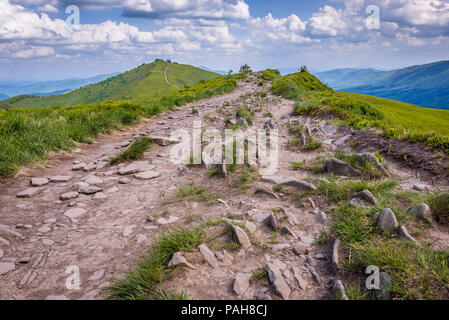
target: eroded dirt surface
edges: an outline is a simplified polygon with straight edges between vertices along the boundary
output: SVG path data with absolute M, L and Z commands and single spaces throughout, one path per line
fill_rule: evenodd
M 15 268 L 0 275 L 0 299 L 44 299 L 54 297 L 72 299 L 102 299 L 108 297 L 101 289 L 134 268 L 138 259 L 146 253 L 146 249 L 159 232 L 167 232 L 173 224 L 187 227 L 200 226 L 203 218 L 236 217 L 252 223 L 253 236 L 259 243 L 269 246 L 285 244 L 285 249 L 271 251 L 253 243 L 249 249 L 229 250 L 214 250 L 220 258 L 215 269 L 206 263 L 199 252 L 184 255 L 198 270 L 176 270 L 173 279 L 163 285 L 168 288 L 187 291 L 190 296 L 200 299 L 252 299 L 266 289 L 266 294 L 275 299 L 280 299 L 269 284 L 259 281 L 252 283 L 247 291 L 238 296 L 233 290 L 234 276 L 239 272 L 252 273 L 268 262 L 278 265 L 291 291 L 288 299 L 328 299 L 331 284 L 335 276 L 332 271 L 330 246 L 317 244 L 314 240 L 328 228 L 330 204 L 315 199 L 315 205 L 306 200 L 300 207 L 294 197 L 278 193 L 278 200 L 267 194 L 253 194 L 257 186 L 272 191 L 272 184 L 257 180 L 243 193 L 237 186 L 239 172 L 229 173 L 228 178 L 210 177 L 203 167 L 191 167 L 188 174 L 169 161 L 170 146 L 154 145 L 142 161 L 149 165 L 151 170 L 159 172 L 161 177 L 150 180 L 137 180 L 131 175 L 124 176 L 130 180 L 130 184 L 120 184 L 117 170 L 128 165 L 109 166 L 89 172 L 71 170 L 75 162 L 88 163 L 121 153 L 123 141 L 131 141 L 140 135 L 152 134 L 166 136 L 176 129 L 183 128 L 190 131 L 194 121 L 201 120 L 204 127 L 224 128 L 224 118 L 217 110 L 222 107 L 231 109 L 242 96 L 266 89 L 257 86 L 255 82 L 241 82 L 234 92 L 187 106 L 144 122 L 138 126 L 109 136 L 101 136 L 93 145 L 81 145 L 78 151 L 51 156 L 43 168 L 24 170 L 20 177 L 1 181 L 0 204 L 0 224 L 11 227 L 18 234 L 0 233 L 4 241 L 0 243 L 0 261 L 12 264 Z M 269 95 L 266 100 L 280 133 L 279 176 L 301 179 L 309 178 L 310 172 L 291 170 L 291 162 L 297 160 L 313 160 L 318 154 L 329 152 L 338 148 L 350 148 L 342 138 L 348 135 L 348 129 L 335 127 L 323 132 L 312 120 L 315 136 L 326 142 L 321 149 L 306 154 L 290 151 L 287 147 L 289 140 L 288 125 L 292 119 L 299 119 L 291 115 L 293 102 Z M 204 185 L 210 193 L 218 193 L 222 201 L 209 204 L 201 201 L 175 201 L 179 185 Z M 30 177 L 51 177 L 60 175 L 73 177 L 70 181 L 62 183 L 50 183 L 41 187 L 43 192 L 28 199 L 19 199 L 15 195 L 30 187 Z M 275 208 L 282 208 L 288 219 L 284 222 L 298 237 L 291 236 L 280 233 L 273 240 L 273 230 L 262 221 Z M 93 177 L 98 178 L 96 184 L 104 190 L 96 195 L 79 194 L 77 198 L 66 201 L 59 200 L 60 195 L 78 189 L 74 184 Z M 408 179 L 402 186 L 409 189 L 416 183 L 427 184 L 433 189 L 429 182 L 417 179 L 414 168 L 404 168 L 393 164 L 391 170 L 397 177 Z M 69 266 L 78 266 L 81 277 L 80 290 L 68 290 L 65 281 L 71 275 L 65 272 Z M 254 126 L 263 127 L 267 119 L 263 110 L 256 113 Z M 308 248 L 308 254 L 295 254 L 292 249 L 299 243 Z M 64 214 L 78 208 L 79 217 L 70 218 Z M 311 265 L 319 275 L 319 280 L 314 278 L 305 263 Z M 221 232 L 221 226 L 206 229 L 211 234 Z M 200 114 L 192 114 L 191 109 L 194 105 Z M 447 185 L 439 184 L 438 188 L 447 190 Z

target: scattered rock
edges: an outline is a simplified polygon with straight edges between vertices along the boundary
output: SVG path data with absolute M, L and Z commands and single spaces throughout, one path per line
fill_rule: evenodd
M 311 264 L 306 262 L 304 265 L 309 271 L 312 275 L 313 279 L 319 284 L 321 281 L 319 274 L 317 272 Z
M 356 160 L 362 165 L 368 162 L 370 162 L 374 163 L 377 169 L 382 172 L 385 176 L 390 177 L 390 175 L 388 172 L 380 162 L 378 158 L 374 155 L 367 153 L 363 153 L 365 154 L 360 154 L 356 156 Z
M 316 186 L 308 182 L 291 178 L 276 176 L 263 176 L 262 179 L 263 182 L 269 183 L 282 186 L 289 186 L 297 188 L 300 191 L 312 191 L 317 189 Z
M 38 227 L 37 232 L 42 233 L 46 233 L 51 231 L 52 229 L 50 227 L 44 226 L 39 228 Z
M 366 203 L 373 206 L 377 205 L 377 200 L 369 190 L 364 190 L 356 194 L 354 194 L 351 198 L 351 202 L 353 199 L 357 199 L 362 202 L 363 207 L 365 204 Z
M 102 270 L 98 270 L 93 273 L 88 279 L 88 281 L 95 281 L 99 280 L 104 276 L 105 270 L 106 269 L 100 269 Z
M 293 248 L 293 252 L 297 255 L 299 256 L 302 255 L 307 255 L 308 253 L 308 245 L 306 243 L 299 241 L 301 242 L 297 242 Z
M 89 172 L 93 171 L 97 169 L 97 164 L 94 162 L 90 162 L 90 163 L 83 167 L 83 171 L 88 172 Z
M 68 298 L 62 295 L 51 295 L 47 296 L 44 300 L 51 300 L 58 301 L 69 300 Z
M 348 300 L 348 298 L 346 294 L 344 286 L 341 280 L 335 280 L 332 287 L 332 296 L 334 300 Z
M 55 243 L 54 241 L 50 239 L 45 238 L 43 239 L 42 240 L 43 245 L 48 246 L 50 246 L 54 244 Z
M 63 201 L 69 200 L 78 197 L 79 192 L 67 192 L 69 193 L 65 193 L 60 196 L 60 200 Z
M 120 178 L 118 182 L 120 183 L 118 184 L 128 184 L 130 183 L 130 179 L 126 178 Z
M 285 227 L 282 227 L 281 232 L 284 234 L 290 235 L 296 239 L 297 237 L 297 236 L 291 228 L 287 226 L 283 226 Z
M 160 177 L 161 174 L 155 171 L 145 171 L 147 172 L 143 172 L 135 174 L 134 177 L 135 178 L 139 180 L 149 180 L 154 179 Z
M 266 220 L 266 224 L 272 227 L 274 231 L 278 230 L 279 225 L 278 224 L 275 216 L 273 212 L 270 212 L 270 213 L 267 219 Z
M 205 245 L 203 244 L 199 246 L 199 250 L 206 261 L 212 268 L 216 268 L 218 266 L 218 262 L 215 256 L 215 254 Z
M 86 187 L 80 187 L 79 189 L 79 193 L 85 194 L 87 195 L 91 195 L 102 191 L 104 190 L 100 187 L 94 186 L 90 186 L 90 185 Z
M 50 182 L 57 183 L 62 183 L 70 181 L 73 177 L 74 176 L 53 176 L 55 177 L 50 177 Z
M 145 235 L 139 234 L 136 235 L 136 240 L 137 244 L 139 244 L 147 242 L 148 238 Z
M 266 194 L 276 199 L 279 199 L 278 195 L 277 195 L 274 193 L 264 188 L 260 187 L 255 190 L 254 194 L 258 194 L 263 193 L 261 194 Z
M 294 279 L 297 281 L 299 287 L 304 290 L 305 289 L 307 288 L 307 282 L 303 279 L 299 268 L 297 267 L 291 267 L 291 270 L 293 274 Z
M 161 146 L 166 146 L 174 144 L 178 144 L 180 142 L 179 140 L 166 137 L 156 136 L 150 136 L 149 138 L 155 143 Z
M 192 269 L 197 270 L 197 268 L 188 262 L 186 258 L 183 256 L 181 252 L 178 252 L 174 253 L 168 265 L 168 267 L 186 267 Z
M 430 208 L 427 204 L 423 203 L 411 208 L 406 212 L 409 214 L 423 220 L 427 221 L 429 224 L 434 225 L 434 221 L 432 213 Z
M 266 265 L 266 269 L 268 273 L 268 276 L 270 281 L 273 285 L 275 293 L 281 297 L 285 300 L 287 300 L 291 294 L 291 290 L 287 283 L 283 277 L 279 268 L 275 263 L 267 263 Z
M 240 227 L 228 222 L 228 227 L 230 227 L 233 232 L 234 237 L 237 242 L 245 249 L 251 247 L 251 243 L 245 231 L 241 228 Z
M 390 298 L 390 294 L 389 292 L 392 286 L 392 283 L 387 273 L 383 272 L 379 272 L 379 289 L 374 289 L 375 296 L 377 300 L 389 300 Z
M 288 248 L 290 248 L 290 244 L 289 243 L 285 243 L 283 244 L 277 244 L 271 245 L 272 251 L 274 252 L 278 252 L 284 250 Z
M 143 161 L 139 161 L 141 162 L 136 162 L 129 165 L 125 167 L 119 169 L 118 172 L 119 175 L 125 175 L 136 174 L 142 172 L 151 170 L 155 168 L 155 166 Z
M 95 194 L 93 198 L 93 199 L 98 200 L 107 199 L 108 197 L 108 195 L 102 192 L 99 192 Z
M 0 259 L 2 259 L 4 255 L 4 253 L 2 249 L 0 249 Z
M 335 158 L 331 158 L 326 160 L 326 168 L 328 172 L 337 175 L 342 176 L 357 177 L 361 176 L 361 171 L 355 169 L 349 164 L 345 162 Z
M 172 216 L 174 217 L 169 217 L 168 219 L 164 218 L 159 218 L 156 222 L 157 224 L 164 225 L 171 224 L 177 222 L 180 218 L 176 216 Z
M 132 225 L 130 226 L 126 226 L 123 231 L 123 235 L 124 237 L 128 237 L 133 231 L 133 229 L 135 226 L 136 225 Z
M 249 282 L 251 278 L 251 274 L 240 272 L 235 276 L 235 278 L 233 288 L 234 292 L 239 296 L 243 295 L 247 290 L 249 286 Z
M 413 242 L 416 243 L 417 243 L 417 240 L 412 236 L 410 234 L 405 226 L 401 226 L 398 231 L 399 235 L 403 238 Z
M 15 264 L 10 262 L 0 262 L 0 275 L 2 275 L 14 270 L 15 270 Z
M 79 171 L 83 170 L 84 167 L 88 165 L 84 163 L 77 163 L 79 164 L 75 164 L 72 168 L 72 171 Z
M 49 183 L 50 181 L 49 179 L 45 178 L 31 178 L 30 183 L 32 186 L 37 187 L 43 186 Z
M 41 193 L 44 190 L 41 188 L 29 188 L 23 191 L 18 194 L 17 193 L 17 198 L 30 198 L 35 196 Z
M 101 178 L 97 177 L 94 175 L 90 175 L 83 181 L 90 185 L 99 185 L 104 183 L 104 182 Z
M 336 239 L 333 246 L 332 255 L 332 264 L 334 271 L 337 271 L 339 268 L 339 254 L 340 240 L 338 239 Z
M 0 234 L 5 234 L 16 237 L 21 238 L 22 238 L 22 234 L 21 233 L 16 231 L 15 229 L 10 227 L 6 225 L 0 225 Z
M 428 186 L 427 186 L 423 184 L 417 184 L 413 185 L 412 189 L 416 191 L 422 192 L 427 191 L 429 190 Z
M 75 219 L 81 216 L 87 212 L 87 210 L 80 208 L 72 208 L 74 209 L 69 209 L 63 214 L 71 219 Z
M 380 214 L 377 223 L 378 228 L 384 231 L 388 232 L 392 232 L 396 230 L 399 226 L 395 215 L 391 209 L 387 208 L 385 208 Z
M 11 243 L 7 240 L 1 237 L 0 238 L 0 245 L 2 245 L 8 247 L 10 244 Z

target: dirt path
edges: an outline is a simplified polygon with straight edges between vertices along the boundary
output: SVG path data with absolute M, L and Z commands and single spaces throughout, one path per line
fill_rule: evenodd
M 241 272 L 249 274 L 270 262 L 278 267 L 291 290 L 288 299 L 327 299 L 333 277 L 328 246 L 316 244 L 313 240 L 328 228 L 328 204 L 306 202 L 299 208 L 294 200 L 285 195 L 275 199 L 268 195 L 254 195 L 254 188 L 262 186 L 271 191 L 271 184 L 259 181 L 243 193 L 237 187 L 238 174 L 230 174 L 228 178 L 212 177 L 201 167 L 190 168 L 190 174 L 183 174 L 169 160 L 170 146 L 163 147 L 156 145 L 146 154 L 142 164 L 159 173 L 160 177 L 150 180 L 139 180 L 128 174 L 129 184 L 120 184 L 122 177 L 116 171 L 128 165 L 102 167 L 100 160 L 121 152 L 126 144 L 140 135 L 168 136 L 174 130 L 181 128 L 192 130 L 193 121 L 201 120 L 204 127 L 224 128 L 224 118 L 218 111 L 219 107 L 231 108 L 242 102 L 256 105 L 261 102 L 255 96 L 246 96 L 262 89 L 254 82 L 241 82 L 234 92 L 187 106 L 145 122 L 134 128 L 108 136 L 101 136 L 94 145 L 82 145 L 76 152 L 59 154 L 51 158 L 43 168 L 24 171 L 24 175 L 13 180 L 1 181 L 0 208 L 0 260 L 3 271 L 0 275 L 0 299 L 42 299 L 54 297 L 72 299 L 101 299 L 107 296 L 100 290 L 135 267 L 137 261 L 158 232 L 165 232 L 174 224 L 189 227 L 201 225 L 201 219 L 234 216 L 249 221 L 254 237 L 261 243 L 274 247 L 270 252 L 256 245 L 235 251 L 215 250 L 222 258 L 214 269 L 206 263 L 199 252 L 186 256 L 199 270 L 182 271 L 182 275 L 165 284 L 169 288 L 187 291 L 190 295 L 200 299 L 225 299 L 252 298 L 265 292 L 274 298 L 273 290 L 264 283 L 253 285 L 238 297 L 233 291 L 232 286 L 236 274 Z M 313 159 L 317 153 L 301 155 L 286 148 L 289 138 L 285 127 L 291 119 L 292 102 L 269 95 L 264 101 L 273 114 L 274 120 L 282 128 L 280 139 L 280 167 L 277 175 L 302 179 L 309 175 L 305 172 L 292 172 L 290 162 L 298 158 Z M 174 198 L 179 186 L 189 184 L 204 185 L 209 192 L 219 193 L 223 201 L 210 204 L 198 201 L 182 202 L 166 202 Z M 274 239 L 273 230 L 262 222 L 274 208 L 282 208 L 288 218 L 288 225 L 297 237 L 280 234 Z M 41 187 L 42 192 L 28 199 L 20 199 L 15 196 L 29 187 L 31 177 L 41 177 L 72 176 L 69 182 L 51 182 Z M 103 192 L 92 195 L 79 194 L 76 198 L 62 202 L 58 196 L 79 189 L 73 185 L 80 182 L 87 182 L 102 188 Z M 320 138 L 329 140 L 323 150 L 331 150 L 337 141 L 348 133 L 346 128 L 333 128 L 327 133 L 319 133 Z M 70 265 L 80 269 L 80 289 L 67 289 L 66 282 L 71 273 L 65 273 Z M 75 163 L 91 164 L 95 161 L 101 166 L 90 172 L 71 170 Z M 392 170 L 400 177 L 414 176 L 409 169 L 402 170 L 393 165 Z M 263 118 L 263 112 L 257 112 L 254 126 L 263 127 L 267 118 Z M 312 266 L 321 278 L 315 279 L 306 265 Z M 412 177 L 407 183 L 408 187 L 420 181 Z M 200 114 L 191 114 L 192 105 L 199 110 Z M 293 248 L 298 245 L 297 251 L 304 251 L 295 255 Z
M 168 68 L 169 70 L 170 63 L 168 64 L 167 65 L 164 71 L 164 76 L 167 83 L 172 86 L 178 89 L 178 90 L 182 90 L 177 86 L 175 85 L 170 82 L 169 82 L 167 74 Z

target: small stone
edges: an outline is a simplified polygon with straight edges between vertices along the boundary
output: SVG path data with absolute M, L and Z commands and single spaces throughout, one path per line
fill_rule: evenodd
M 412 188 L 413 190 L 421 192 L 428 191 L 429 189 L 426 185 L 422 184 L 415 184 Z
M 284 234 L 290 235 L 296 239 L 297 237 L 297 236 L 291 228 L 287 226 L 283 226 L 285 227 L 282 227 L 281 232 Z
M 306 263 L 304 264 L 305 266 L 309 271 L 312 275 L 313 279 L 319 284 L 321 281 L 319 274 L 317 273 L 313 266 L 309 263 Z
M 67 192 L 69 193 L 65 193 L 60 196 L 60 200 L 63 201 L 69 200 L 78 197 L 79 192 Z
M 266 220 L 267 225 L 271 226 L 275 232 L 278 228 L 278 224 L 273 212 L 270 212 L 270 213 L 267 219 Z
M 4 253 L 2 249 L 0 249 L 0 259 L 2 259 L 4 255 Z
M 134 178 L 140 180 L 151 180 L 160 177 L 160 173 L 159 173 L 155 171 L 148 171 L 144 172 L 138 173 L 134 175 Z
M 405 226 L 401 226 L 398 231 L 399 235 L 403 238 L 413 242 L 416 243 L 417 243 L 417 240 L 412 236 L 410 234 Z
M 99 280 L 104 276 L 105 270 L 106 269 L 100 269 L 102 270 L 98 270 L 93 273 L 88 279 L 88 281 L 95 281 Z
M 97 177 L 94 175 L 90 175 L 83 181 L 90 185 L 99 185 L 104 183 L 104 182 L 101 178 Z
M 339 268 L 339 253 L 340 241 L 337 239 L 336 239 L 333 246 L 332 255 L 332 267 L 335 269 L 333 270 L 338 270 Z
M 15 229 L 6 225 L 0 225 L 0 234 L 5 233 L 8 235 L 20 238 L 22 238 L 22 234 Z
M 249 287 L 249 283 L 252 276 L 250 274 L 242 272 L 239 272 L 235 277 L 233 288 L 234 292 L 239 296 L 243 295 L 247 290 Z
M 102 192 L 99 192 L 95 194 L 93 198 L 93 199 L 98 200 L 100 200 L 108 198 L 108 195 Z
M 87 213 L 87 210 L 80 208 L 73 208 L 75 209 L 70 209 L 65 212 L 64 215 L 72 219 L 75 219 L 81 216 L 86 213 Z
M 61 183 L 70 181 L 73 177 L 74 176 L 53 176 L 55 177 L 50 177 L 50 182 L 57 183 Z
M 85 172 L 89 172 L 93 171 L 97 169 L 97 164 L 94 162 L 90 162 L 90 163 L 83 167 L 83 171 Z
M 79 189 L 79 193 L 86 194 L 86 195 L 90 195 L 103 191 L 103 189 L 99 187 L 95 186 L 88 186 L 86 187 L 80 187 Z
M 277 195 L 274 193 L 264 188 L 260 187 L 255 190 L 254 194 L 260 194 L 260 193 L 268 195 L 276 199 L 279 199 L 278 195 Z
M 349 164 L 345 162 L 335 158 L 331 158 L 326 160 L 326 168 L 329 173 L 335 174 L 340 176 L 344 176 L 357 177 L 361 176 L 361 171 L 355 169 Z
M 50 246 L 54 244 L 55 243 L 54 241 L 50 239 L 45 238 L 43 239 L 42 240 L 43 245 L 48 246 Z
M 282 244 L 276 244 L 271 246 L 273 252 L 277 252 L 282 251 L 288 248 L 290 248 L 290 244 L 286 243 Z
M 301 255 L 307 255 L 308 253 L 308 245 L 306 243 L 302 242 L 297 242 L 299 243 L 296 243 L 293 249 L 293 251 L 296 255 L 300 256 Z
M 118 180 L 119 184 L 128 184 L 130 183 L 130 179 L 126 178 L 122 178 Z
M 266 267 L 268 274 L 268 276 L 270 281 L 273 285 L 275 293 L 281 297 L 285 300 L 287 300 L 291 294 L 291 290 L 287 283 L 283 277 L 279 268 L 275 263 L 267 263 Z
M 49 179 L 45 178 L 31 178 L 30 183 L 32 186 L 37 187 L 43 186 L 49 183 L 50 181 Z
M 1 237 L 0 238 L 0 245 L 3 245 L 7 247 L 10 245 L 10 242 L 7 240 Z
M 359 199 L 364 201 L 370 205 L 376 206 L 375 205 L 377 204 L 377 200 L 369 190 L 364 190 L 356 194 L 351 197 L 353 199 Z
M 173 144 L 177 144 L 180 142 L 179 140 L 166 137 L 156 136 L 150 136 L 149 138 L 155 143 L 161 146 L 167 146 Z
M 129 165 L 125 167 L 119 169 L 118 172 L 119 175 L 125 175 L 134 174 L 154 169 L 156 167 L 146 162 L 140 161 L 141 162 L 136 162 Z
M 84 167 L 88 165 L 84 163 L 77 163 L 79 164 L 75 164 L 72 168 L 72 171 L 79 171 L 83 170 Z
M 272 300 L 271 296 L 270 296 L 267 294 L 261 294 L 257 296 L 257 300 L 263 301 L 267 301 Z
M 430 224 L 433 225 L 435 224 L 432 213 L 430 208 L 427 204 L 423 203 L 422 203 L 408 210 L 407 213 L 418 218 L 426 221 Z
M 234 236 L 238 243 L 245 249 L 251 247 L 251 243 L 246 233 L 243 229 L 238 226 L 231 224 L 233 223 L 228 223 L 228 227 L 229 226 L 232 228 Z
M 15 270 L 15 264 L 10 262 L 0 262 L 0 275 L 2 275 L 14 270 Z
M 127 237 L 133 232 L 133 228 L 136 226 L 134 225 L 130 226 L 128 226 L 124 228 L 123 232 L 123 236 L 126 237 Z
M 168 265 L 168 267 L 186 267 L 192 269 L 197 270 L 197 268 L 188 262 L 186 258 L 183 256 L 181 252 L 178 252 L 174 253 Z
M 30 198 L 35 196 L 42 192 L 44 190 L 41 188 L 29 188 L 23 191 L 18 194 L 17 193 L 17 198 Z
M 114 187 L 111 188 L 106 191 L 106 193 L 111 194 L 116 193 L 121 190 L 118 189 L 120 188 Z
M 263 176 L 262 179 L 263 182 L 271 183 L 276 185 L 283 186 L 289 186 L 297 188 L 300 191 L 313 191 L 317 189 L 316 186 L 308 182 L 291 178 L 276 176 Z
M 215 256 L 215 254 L 205 245 L 203 244 L 199 246 L 199 250 L 206 261 L 212 268 L 216 268 L 218 266 L 218 262 Z
M 334 300 L 348 300 L 348 298 L 346 294 L 344 286 L 341 280 L 335 280 L 332 287 L 332 296 Z
M 379 288 L 378 290 L 374 290 L 375 295 L 377 300 L 389 300 L 390 298 L 390 294 L 389 292 L 391 288 L 392 284 L 392 283 L 387 273 L 383 272 L 379 272 Z
M 41 233 L 46 233 L 52 230 L 50 227 L 44 226 L 42 227 L 41 227 L 38 229 L 36 230 Z
M 148 239 L 146 236 L 141 234 L 137 234 L 136 236 L 136 240 L 137 244 L 145 243 Z
M 291 270 L 295 279 L 297 282 L 299 287 L 304 290 L 307 288 L 307 282 L 303 279 L 299 268 L 297 267 L 291 267 Z
M 385 208 L 381 213 L 378 219 L 377 225 L 379 229 L 380 229 L 387 232 L 392 232 L 396 230 L 399 226 L 395 215 L 391 209 L 387 208 Z

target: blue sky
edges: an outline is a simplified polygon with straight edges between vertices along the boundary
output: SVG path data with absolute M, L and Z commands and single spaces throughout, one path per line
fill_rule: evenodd
M 319 71 L 349 67 L 371 67 L 381 69 L 390 69 L 449 59 L 449 0 L 321 0 L 317 1 L 291 0 L 84 0 L 0 0 L 0 81 L 61 79 L 75 77 L 87 77 L 103 73 L 121 72 L 158 58 L 171 59 L 175 61 L 222 70 L 237 70 L 241 64 L 248 63 L 256 70 L 270 67 L 289 68 L 307 65 L 309 69 Z M 65 21 L 69 15 L 65 13 L 67 5 L 77 5 L 80 10 L 80 25 L 71 27 Z M 379 19 L 366 11 L 372 5 L 379 13 Z

